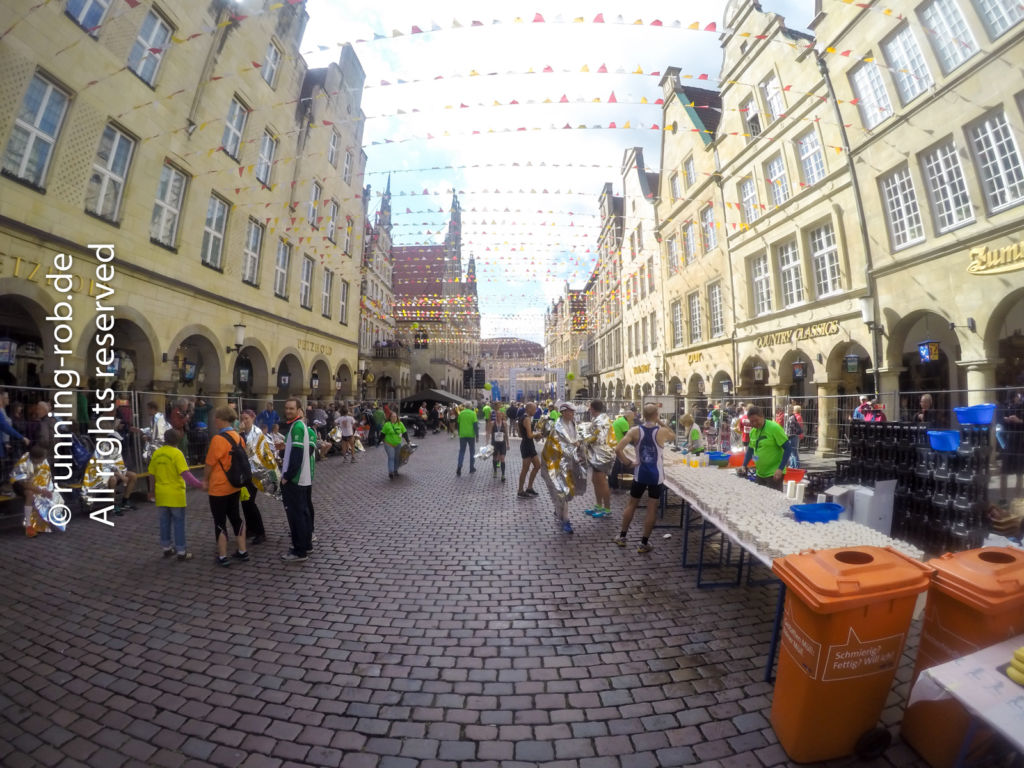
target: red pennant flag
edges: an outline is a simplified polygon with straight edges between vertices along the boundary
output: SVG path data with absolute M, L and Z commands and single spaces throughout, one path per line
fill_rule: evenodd
M 482 22 L 474 20 L 473 22 L 472 20 L 471 26 L 475 27 L 480 26 L 485 26 Z
M 699 74 L 698 80 L 707 80 L 709 79 L 707 74 L 701 74 L 700 76 Z
M 605 65 L 606 64 L 603 64 L 598 68 L 597 73 L 607 73 L 608 71 Z
M 605 23 L 604 16 L 603 18 L 603 13 L 600 13 L 594 18 L 593 23 Z
M 413 26 L 411 30 L 411 34 L 422 34 L 422 30 L 417 26 Z
M 333 126 L 334 122 L 327 120 L 323 120 L 322 122 L 324 126 Z
M 511 105 L 517 105 L 520 103 L 516 100 L 513 100 L 508 103 Z
M 255 61 L 251 61 L 253 68 L 257 68 L 257 69 L 262 67 L 262 64 Z
M 706 26 L 704 30 L 704 31 L 711 32 L 717 31 L 717 26 L 715 22 L 712 22 Z
M 545 73 L 552 73 L 554 72 L 553 68 L 549 65 L 543 68 L 542 72 Z
M 617 103 L 617 100 L 615 95 L 613 91 L 607 101 L 607 103 Z
M 662 21 L 657 19 L 653 21 L 652 21 L 650 25 L 659 27 L 663 26 Z
M 612 129 L 617 128 L 617 126 L 615 122 L 611 122 L 608 127 Z
M 840 53 L 841 56 L 848 57 L 851 55 L 851 50 L 847 50 Z
M 131 8 L 135 8 L 140 4 L 140 0 L 125 0 L 126 4 Z
M 570 101 L 566 98 L 568 97 L 564 94 L 560 97 L 559 103 L 567 103 Z
M 543 17 L 540 13 L 536 13 L 534 19 L 533 18 L 533 23 L 544 23 L 544 20 L 545 21 Z

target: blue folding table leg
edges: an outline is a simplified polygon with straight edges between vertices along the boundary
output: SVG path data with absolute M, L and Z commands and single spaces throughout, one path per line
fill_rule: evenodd
M 779 580 L 779 592 L 770 645 L 765 667 L 764 681 L 770 683 L 774 681 L 774 676 L 772 673 L 778 648 L 782 622 L 783 618 L 786 588 L 783 582 Z

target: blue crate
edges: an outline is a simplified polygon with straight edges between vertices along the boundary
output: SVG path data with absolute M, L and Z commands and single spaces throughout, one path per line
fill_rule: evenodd
M 928 430 L 928 435 L 931 447 L 934 450 L 944 452 L 955 452 L 959 448 L 960 442 L 960 433 L 956 430 Z
M 811 504 L 803 504 L 791 505 L 791 509 L 797 522 L 826 523 L 837 520 L 839 516 L 845 509 L 842 505 L 834 503 L 813 503 Z
M 987 425 L 992 423 L 995 411 L 997 407 L 996 404 L 980 404 L 975 406 L 959 407 L 953 408 L 958 420 L 961 425 Z

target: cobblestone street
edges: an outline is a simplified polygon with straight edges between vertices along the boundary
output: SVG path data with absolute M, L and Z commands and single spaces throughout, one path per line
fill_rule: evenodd
M 0 603 L 0 764 L 6 766 L 344 766 L 354 768 L 541 765 L 592 768 L 692 765 L 771 766 L 788 762 L 768 722 L 773 687 L 762 681 L 777 593 L 775 585 L 697 590 L 693 571 L 681 568 L 679 530 L 656 530 L 650 555 L 637 555 L 638 519 L 625 550 L 612 545 L 626 495 L 613 495 L 614 517 L 596 521 L 582 514 L 585 499 L 571 504 L 575 535 L 561 534 L 540 477 L 536 500 L 517 499 L 518 445 L 513 442 L 507 484 L 494 479 L 489 462 L 455 477 L 457 441 L 428 436 L 396 481 L 388 482 L 384 451 L 371 448 L 353 467 L 334 456 L 318 464 L 314 494 L 318 543 L 308 563 L 284 564 L 288 530 L 280 503 L 261 499 L 269 541 L 250 550 L 252 561 L 221 570 L 213 562 L 212 524 L 204 496 L 190 491 L 188 534 L 193 562 L 162 558 L 153 506 L 115 518 L 115 529 L 77 516 L 64 534 L 26 539 L 18 530 L 0 535 Z M 906 655 L 883 719 L 896 730 L 912 657 Z M 896 739 L 884 758 L 864 765 L 918 766 L 916 755 Z

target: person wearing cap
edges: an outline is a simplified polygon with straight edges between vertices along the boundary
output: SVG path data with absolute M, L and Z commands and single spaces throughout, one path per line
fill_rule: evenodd
M 545 471 L 544 477 L 551 493 L 556 507 L 556 515 L 560 521 L 562 531 L 570 535 L 574 532 L 569 517 L 568 503 L 572 498 L 585 492 L 587 484 L 586 461 L 582 448 L 582 441 L 575 424 L 576 405 L 568 401 L 562 401 L 557 408 L 558 418 L 549 430 L 541 456 Z
M 616 447 L 616 452 L 624 467 L 632 467 L 634 475 L 630 490 L 630 498 L 624 511 L 620 535 L 613 540 L 618 547 L 625 547 L 628 529 L 644 492 L 648 493 L 647 509 L 641 542 L 636 551 L 643 554 L 653 550 L 649 540 L 656 521 L 658 504 L 663 492 L 664 475 L 663 456 L 666 444 L 675 440 L 675 433 L 660 419 L 658 406 L 652 402 L 643 407 L 643 424 L 630 429 Z M 624 452 L 625 447 L 635 443 L 636 461 L 632 461 Z
M 859 405 L 854 410 L 851 416 L 851 421 L 865 421 L 864 409 L 866 403 L 867 404 L 869 399 L 867 395 L 860 395 L 859 400 Z

